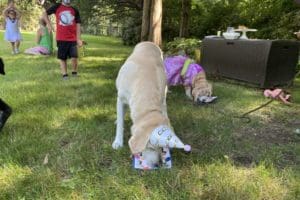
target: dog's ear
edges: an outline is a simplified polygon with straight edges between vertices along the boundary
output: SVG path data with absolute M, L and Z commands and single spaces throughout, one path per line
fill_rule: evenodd
M 1 74 L 5 75 L 4 66 L 4 64 L 2 58 L 0 58 L 0 74 Z

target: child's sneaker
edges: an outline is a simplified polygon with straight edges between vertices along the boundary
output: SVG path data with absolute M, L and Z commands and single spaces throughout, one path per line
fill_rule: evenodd
M 19 49 L 15 49 L 15 54 L 19 54 L 19 52 L 20 54 Z
M 73 71 L 72 74 L 73 77 L 77 77 L 78 75 L 78 73 Z
M 63 80 L 68 80 L 68 74 L 64 74 L 63 76 Z

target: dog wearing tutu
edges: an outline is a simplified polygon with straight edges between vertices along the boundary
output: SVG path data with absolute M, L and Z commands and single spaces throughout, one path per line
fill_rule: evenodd
M 183 85 L 185 89 L 185 93 L 188 98 L 196 102 L 202 97 L 211 97 L 212 93 L 212 85 L 207 81 L 204 69 L 200 65 L 196 63 L 191 59 L 186 56 L 174 56 L 165 58 L 164 61 L 165 70 L 167 77 L 167 81 L 169 86 Z

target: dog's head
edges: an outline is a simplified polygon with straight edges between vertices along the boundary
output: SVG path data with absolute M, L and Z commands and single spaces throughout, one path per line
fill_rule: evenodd
M 133 166 L 135 169 L 139 169 L 148 170 L 162 168 L 168 168 L 168 169 L 172 167 L 172 163 L 171 158 L 170 149 L 165 147 L 166 148 L 160 148 L 155 150 L 151 148 L 150 149 L 148 148 L 144 151 L 139 154 L 135 154 L 133 157 Z
M 146 148 L 142 151 L 140 155 L 142 156 L 143 164 L 143 165 L 148 167 L 149 169 L 153 169 L 158 167 L 162 165 L 163 162 L 162 157 L 163 147 L 161 147 L 151 143 L 151 139 L 150 139 L 146 146 Z
M 193 78 L 192 85 L 192 95 L 195 102 L 198 101 L 196 100 L 202 96 L 211 96 L 212 94 L 212 87 L 210 83 L 208 83 L 207 79 L 206 81 L 206 77 L 204 72 L 200 72 Z
M 170 168 L 171 166 L 171 156 L 169 150 L 169 148 L 176 148 L 183 149 L 188 152 L 191 151 L 191 147 L 188 145 L 184 145 L 181 140 L 180 140 L 169 126 L 165 125 L 160 125 L 153 130 L 151 134 L 148 142 L 145 149 L 144 149 L 140 155 L 141 157 L 140 161 L 145 169 L 153 169 L 159 167 Z
M 159 125 L 153 130 L 147 143 L 145 148 L 141 151 L 133 154 L 133 162 L 134 168 L 139 169 L 145 169 L 143 170 L 162 168 L 171 168 L 172 164 L 171 163 L 171 159 L 170 148 L 176 148 L 183 149 L 188 152 L 191 151 L 191 147 L 188 145 L 184 145 L 181 140 L 177 137 L 171 128 L 167 125 Z M 133 144 L 130 141 L 129 144 Z
M 135 46 L 134 51 L 137 52 L 142 52 L 143 55 L 150 58 L 152 57 L 157 58 L 161 58 L 159 59 L 163 60 L 163 53 L 159 46 L 158 47 L 155 43 L 147 41 L 143 41 L 145 42 L 141 42 Z
M 147 146 L 142 153 L 143 159 L 144 160 L 146 165 L 150 167 L 152 169 L 160 165 L 161 161 L 162 163 L 161 156 L 162 148 L 159 148 L 155 147 L 148 143 Z

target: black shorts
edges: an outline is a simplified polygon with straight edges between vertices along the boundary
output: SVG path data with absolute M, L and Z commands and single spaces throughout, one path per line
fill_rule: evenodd
M 57 45 L 58 49 L 57 58 L 61 60 L 67 60 L 67 58 L 78 58 L 77 42 L 69 41 L 57 41 Z

